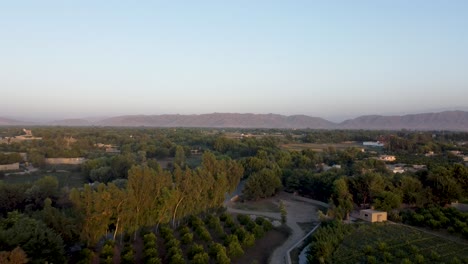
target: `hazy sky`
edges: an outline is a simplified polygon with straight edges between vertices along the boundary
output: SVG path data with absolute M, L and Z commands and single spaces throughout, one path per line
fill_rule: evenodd
M 468 0 L 434 1 L 423 0 L 379 1 L 283 1 L 263 0 L 229 1 L 32 1 L 1 1 L 0 6 L 0 116 L 44 116 L 49 118 L 171 113 L 190 114 L 219 112 L 299 114 L 335 118 L 368 114 L 409 113 L 434 109 L 468 107 Z

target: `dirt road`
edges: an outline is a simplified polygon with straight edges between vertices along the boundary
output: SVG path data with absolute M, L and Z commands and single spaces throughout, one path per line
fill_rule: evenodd
M 291 234 L 287 240 L 279 247 L 275 249 L 270 259 L 270 264 L 282 264 L 286 263 L 285 258 L 288 250 L 303 237 L 307 233 L 297 224 L 300 223 L 318 222 L 317 206 L 309 202 L 296 200 L 292 194 L 282 193 L 275 197 L 270 199 L 279 204 L 280 199 L 284 203 L 287 211 L 287 225 L 291 230 Z M 229 203 L 226 203 L 229 212 L 253 215 L 263 216 L 275 219 L 280 219 L 280 214 L 278 213 L 258 211 L 242 210 L 231 208 Z

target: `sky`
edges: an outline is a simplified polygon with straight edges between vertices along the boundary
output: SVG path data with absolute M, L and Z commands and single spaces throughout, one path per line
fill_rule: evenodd
M 134 114 L 195 114 L 219 112 L 252 113 L 303 114 L 337 120 L 365 114 L 402 114 L 451 109 L 468 109 L 468 0 L 435 1 L 426 0 L 286 1 L 265 0 L 213 1 L 46 1 L 0 1 L 0 116 L 51 119 Z

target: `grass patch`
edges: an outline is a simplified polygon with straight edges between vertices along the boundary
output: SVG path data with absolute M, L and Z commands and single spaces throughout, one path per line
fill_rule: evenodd
M 5 176 L 2 180 L 6 183 L 13 184 L 32 183 L 41 178 L 45 176 L 52 176 L 57 178 L 60 187 L 67 187 L 71 188 L 76 187 L 82 187 L 85 182 L 84 178 L 80 172 L 73 171 L 61 172 L 54 172 L 38 171 L 30 174 L 10 174 L 9 176 Z
M 238 202 L 237 202 L 233 204 L 233 208 L 243 210 L 256 211 L 275 212 L 279 213 L 280 211 L 278 205 L 270 201 L 266 200 L 261 200 L 259 201 Z

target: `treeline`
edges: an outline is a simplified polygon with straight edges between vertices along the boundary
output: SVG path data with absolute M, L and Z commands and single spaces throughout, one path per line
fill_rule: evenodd
M 0 153 L 0 165 L 5 164 L 10 164 L 19 162 L 23 161 L 23 159 L 19 153 L 10 153 L 6 154 L 4 153 Z
M 233 160 L 217 160 L 213 154 L 205 152 L 201 167 L 194 170 L 187 167 L 183 169 L 177 166 L 173 172 L 161 170 L 155 170 L 147 166 L 133 166 L 128 173 L 128 181 L 125 188 L 119 188 L 113 183 L 99 185 L 95 187 L 85 185 L 84 190 L 73 189 L 70 194 L 70 198 L 80 213 L 82 221 L 81 229 L 81 237 L 83 241 L 87 241 L 90 245 L 94 245 L 102 236 L 109 232 L 113 233 L 114 239 L 118 234 L 127 233 L 135 233 L 141 228 L 147 226 L 158 226 L 163 223 L 169 223 L 173 226 L 177 226 L 180 221 L 190 215 L 199 214 L 222 206 L 226 193 L 231 192 L 235 189 L 243 173 L 243 168 Z
M 203 154 L 201 167 L 193 169 L 176 165 L 173 171 L 163 170 L 159 167 L 152 168 L 147 165 L 135 165 L 130 168 L 127 179 L 123 179 L 119 186 L 113 183 L 87 184 L 82 188 L 69 191 L 65 189 L 59 190 L 57 178 L 45 177 L 31 184 L 6 184 L 0 181 L 0 212 L 3 216 L 0 220 L 0 246 L 3 256 L 20 253 L 32 263 L 44 263 L 45 260 L 56 263 L 65 263 L 65 249 L 69 249 L 81 241 L 90 246 L 95 246 L 98 242 L 109 234 L 115 239 L 130 234 L 134 237 L 143 227 L 152 227 L 156 228 L 162 224 L 169 224 L 175 228 L 191 215 L 206 214 L 222 206 L 226 193 L 234 191 L 243 173 L 243 167 L 237 162 L 230 159 L 217 159 L 210 151 Z
M 420 208 L 414 211 L 404 211 L 402 214 L 402 218 L 403 222 L 412 225 L 426 227 L 437 230 L 438 229 L 444 229 L 450 233 L 454 234 L 455 233 L 460 234 L 468 240 L 468 213 L 464 213 L 454 208 L 443 208 L 435 206 L 431 206 L 427 208 Z

